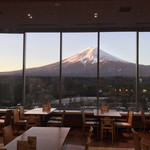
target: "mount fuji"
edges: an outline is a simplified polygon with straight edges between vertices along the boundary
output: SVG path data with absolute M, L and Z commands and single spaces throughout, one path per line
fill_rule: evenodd
M 97 48 L 95 47 L 89 47 L 78 53 L 62 61 L 62 76 L 82 77 L 96 77 L 97 73 Z M 120 59 L 102 50 L 100 50 L 100 76 L 135 76 L 136 72 L 136 64 Z M 26 75 L 29 76 L 59 76 L 60 65 L 61 64 L 58 62 L 44 66 L 34 68 L 26 69 Z M 150 66 L 140 65 L 139 67 L 142 74 L 140 75 L 146 76 L 150 76 Z M 1 72 L 0 75 L 21 75 L 21 71 L 12 71 L 10 72 Z

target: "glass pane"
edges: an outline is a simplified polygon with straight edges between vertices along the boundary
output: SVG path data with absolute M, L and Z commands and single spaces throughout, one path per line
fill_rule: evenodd
M 58 107 L 59 101 L 58 102 L 59 94 L 59 62 L 60 54 L 59 56 L 60 50 L 60 34 L 58 33 L 27 33 L 27 41 L 26 62 L 26 107 L 29 108 L 36 107 L 40 107 L 43 105 L 41 104 L 50 103 L 52 107 Z
M 63 33 L 63 49 L 62 74 L 63 78 L 62 95 L 62 106 L 68 109 L 81 109 L 81 107 L 83 107 L 87 109 L 92 109 L 96 107 L 97 101 L 96 102 L 97 98 L 96 99 L 97 93 L 96 86 L 97 80 L 96 82 L 97 70 L 97 47 L 96 49 L 97 43 L 97 33 Z
M 105 103 L 103 104 L 107 104 L 111 107 L 109 108 L 114 108 L 119 110 L 121 111 L 125 111 L 128 109 L 135 111 L 136 109 L 136 103 L 135 99 L 136 95 L 135 96 L 136 91 L 135 87 L 136 71 L 136 33 L 134 32 L 104 32 L 106 33 L 101 33 L 100 38 L 101 36 L 100 43 L 100 74 L 100 98 L 100 104 Z
M 15 106 L 19 103 L 21 103 L 22 97 L 22 69 L 23 43 L 23 35 L 21 34 L 0 34 L 0 106 L 1 108 L 5 107 L 11 107 Z
M 139 110 L 142 109 L 144 109 L 146 111 L 150 111 L 150 60 L 149 58 L 150 54 L 149 56 L 150 50 L 149 52 L 150 46 L 150 32 L 143 32 L 139 33 L 139 47 L 140 45 L 139 52 L 139 73 L 140 77 L 139 82 L 140 89 Z

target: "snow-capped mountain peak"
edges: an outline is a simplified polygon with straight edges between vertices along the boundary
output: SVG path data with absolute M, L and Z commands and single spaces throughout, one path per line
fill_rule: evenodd
M 91 47 L 87 48 L 77 54 L 70 57 L 64 60 L 63 59 L 63 63 L 75 63 L 80 62 L 86 65 L 87 63 L 91 63 L 92 64 L 97 63 L 97 48 L 95 47 Z M 102 50 L 100 50 L 100 62 L 106 61 L 121 62 L 127 63 L 127 61 L 125 61 L 114 56 L 109 54 L 106 52 Z

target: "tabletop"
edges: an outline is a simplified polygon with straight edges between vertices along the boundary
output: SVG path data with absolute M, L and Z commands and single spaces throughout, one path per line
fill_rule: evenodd
M 46 112 L 41 110 L 43 109 L 41 108 L 36 108 L 25 112 L 24 114 L 27 115 L 47 115 L 54 111 L 55 110 L 57 109 L 55 108 L 51 108 L 50 111 Z
M 12 110 L 10 109 L 0 109 L 0 113 L 6 113 L 7 110 Z
M 37 140 L 36 146 L 36 150 L 61 150 L 62 146 L 64 143 L 66 137 L 69 132 L 70 128 L 66 127 L 33 127 L 31 128 L 15 139 L 5 146 L 3 148 L 7 149 L 8 150 L 17 150 L 17 141 L 27 141 L 27 137 L 30 136 L 36 136 Z
M 116 110 L 112 109 L 109 109 L 109 111 L 102 111 L 99 109 L 94 109 L 94 116 L 97 117 L 121 117 L 120 113 Z

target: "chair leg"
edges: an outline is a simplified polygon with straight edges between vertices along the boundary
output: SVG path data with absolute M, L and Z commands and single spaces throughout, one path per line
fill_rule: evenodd
M 101 130 L 101 142 L 103 142 L 103 130 Z
M 116 127 L 116 137 L 118 140 L 118 127 Z
M 112 130 L 112 145 L 113 143 L 113 135 L 114 137 L 113 128 Z
M 85 129 L 85 126 L 83 124 L 82 126 L 82 130 L 84 133 Z

